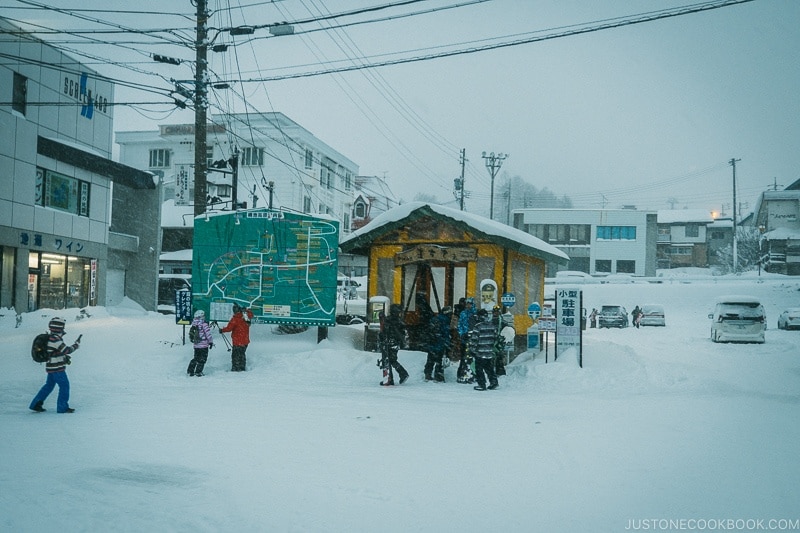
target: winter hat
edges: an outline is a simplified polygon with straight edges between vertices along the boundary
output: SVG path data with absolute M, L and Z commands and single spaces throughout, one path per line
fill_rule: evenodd
M 447 315 L 452 314 L 453 310 L 451 306 L 444 306 L 446 307 L 442 308 L 441 313 Z
M 194 318 L 197 319 L 201 319 L 205 317 L 205 312 L 202 310 L 197 310 L 194 315 Z
M 65 325 L 65 319 L 57 317 L 53 317 L 49 322 L 48 327 L 52 332 L 57 333 L 64 333 Z

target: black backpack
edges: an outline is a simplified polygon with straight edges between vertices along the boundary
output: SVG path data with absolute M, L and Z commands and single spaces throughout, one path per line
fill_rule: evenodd
M 36 336 L 33 341 L 31 351 L 31 355 L 33 360 L 38 363 L 43 363 L 48 361 L 49 357 L 48 353 L 49 333 L 43 333 Z
M 189 339 L 191 343 L 195 344 L 201 341 L 199 329 L 197 325 L 193 324 L 190 328 L 189 333 Z

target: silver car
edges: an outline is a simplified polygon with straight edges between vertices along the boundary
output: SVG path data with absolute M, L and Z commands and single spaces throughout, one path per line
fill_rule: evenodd
M 640 319 L 640 326 L 665 326 L 665 315 L 663 306 L 656 304 L 644 304 L 641 309 L 642 313 Z
M 790 308 L 780 313 L 777 323 L 778 329 L 800 329 L 800 308 Z

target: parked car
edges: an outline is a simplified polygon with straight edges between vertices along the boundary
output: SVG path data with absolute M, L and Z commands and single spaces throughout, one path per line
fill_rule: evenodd
M 790 308 L 783 311 L 779 316 L 777 324 L 778 329 L 800 329 L 800 308 Z
M 340 297 L 346 299 L 353 299 L 358 297 L 357 291 L 360 286 L 360 283 L 349 277 L 341 275 L 337 277 L 337 292 Z
M 765 343 L 766 318 L 764 308 L 758 299 L 748 296 L 733 295 L 718 298 L 715 305 L 714 312 L 708 315 L 712 320 L 711 329 L 711 339 L 715 342 L 746 342 Z
M 623 305 L 603 305 L 598 316 L 598 324 L 599 328 L 612 328 L 610 327 L 623 328 L 628 327 L 629 323 L 628 313 Z
M 658 304 L 644 304 L 641 309 L 642 312 L 640 320 L 640 326 L 665 326 L 665 315 L 663 306 Z

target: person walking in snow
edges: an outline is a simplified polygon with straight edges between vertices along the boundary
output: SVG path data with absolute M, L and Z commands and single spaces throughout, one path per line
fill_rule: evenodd
M 407 331 L 402 315 L 404 310 L 400 304 L 392 304 L 389 308 L 389 314 L 383 317 L 380 338 L 381 348 L 384 355 L 388 360 L 388 372 L 387 381 L 382 381 L 380 385 L 393 385 L 394 381 L 392 369 L 397 370 L 400 384 L 402 384 L 408 379 L 409 374 L 403 366 L 398 361 L 398 350 L 406 345 Z
M 190 327 L 196 327 L 198 332 L 198 336 L 197 340 L 193 342 L 193 347 L 194 353 L 187 369 L 188 376 L 203 376 L 204 367 L 207 361 L 209 351 L 214 345 L 210 326 L 205 319 L 205 312 L 202 310 L 196 310 L 194 317 Z
M 640 321 L 642 313 L 641 309 L 637 304 L 631 313 L 633 325 L 637 328 L 641 327 L 640 326 Z
M 47 379 L 32 401 L 29 407 L 32 411 L 41 412 L 47 411 L 42 405 L 57 384 L 59 388 L 56 408 L 58 413 L 72 413 L 76 410 L 69 406 L 70 386 L 65 367 L 71 363 L 70 354 L 80 347 L 81 334 L 71 346 L 67 346 L 62 340 L 65 333 L 65 319 L 54 317 L 48 323 L 49 333 L 47 348 L 48 359 L 46 365 Z
M 590 328 L 596 328 L 596 324 L 598 312 L 596 308 L 593 308 L 592 311 L 589 316 L 590 326 Z
M 480 391 L 493 390 L 498 387 L 498 382 L 495 367 L 496 348 L 501 339 L 496 325 L 492 320 L 487 310 L 481 308 L 476 315 L 476 320 L 472 329 L 469 334 L 469 349 L 475 360 L 475 378 L 478 384 L 473 388 Z
M 229 322 L 224 328 L 220 330 L 220 333 L 231 332 L 232 356 L 232 366 L 231 371 L 246 371 L 246 350 L 250 342 L 249 333 L 251 321 L 254 315 L 250 309 L 233 304 L 233 315 Z
M 433 379 L 438 382 L 445 382 L 443 359 L 450 349 L 451 338 L 450 325 L 452 313 L 452 308 L 446 305 L 442 310 L 431 319 L 429 341 L 427 349 L 427 360 L 424 368 L 425 380 L 430 381 Z

